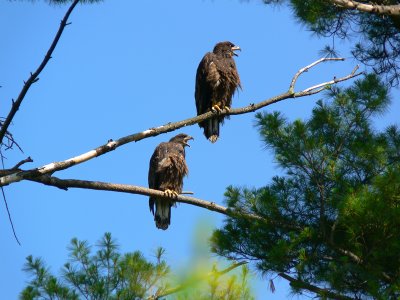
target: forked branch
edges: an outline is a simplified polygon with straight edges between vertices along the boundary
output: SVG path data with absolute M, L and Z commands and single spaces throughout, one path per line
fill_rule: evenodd
M 294 93 L 295 85 L 300 75 L 306 72 L 308 72 L 308 70 L 320 63 L 328 61 L 344 61 L 344 58 L 332 58 L 324 57 L 300 69 L 294 76 L 290 84 L 289 91 L 293 93 Z

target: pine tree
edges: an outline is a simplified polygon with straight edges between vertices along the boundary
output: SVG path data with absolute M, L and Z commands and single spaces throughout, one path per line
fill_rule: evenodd
M 232 299 L 250 300 L 254 299 L 248 283 L 249 273 L 248 268 L 242 263 L 237 263 L 222 271 L 217 270 L 215 265 L 212 271 L 204 274 L 192 274 L 190 279 L 171 285 L 172 279 L 170 269 L 163 257 L 165 252 L 164 248 L 158 248 L 155 254 L 155 262 L 148 261 L 141 252 L 137 251 L 123 254 L 119 252 L 118 245 L 109 232 L 97 243 L 97 251 L 93 253 L 92 248 L 87 241 L 83 241 L 73 238 L 68 248 L 69 258 L 62 268 L 61 275 L 55 277 L 42 259 L 28 256 L 23 270 L 31 275 L 31 279 L 20 295 L 20 300 L 57 299 L 66 299 L 70 300 L 87 299 L 121 300 L 128 299 L 162 299 L 165 295 L 169 295 L 170 299 L 206 299 L 225 300 Z M 228 276 L 226 274 L 238 266 L 242 267 L 240 275 L 233 274 Z
M 388 107 L 390 101 L 386 88 L 375 75 L 368 75 L 362 80 L 357 81 L 354 86 L 346 89 L 333 89 L 329 94 L 329 100 L 318 102 L 309 120 L 289 122 L 279 113 L 257 113 L 258 128 L 266 146 L 274 152 L 276 161 L 285 172 L 285 176 L 275 176 L 269 185 L 256 189 L 229 187 L 225 195 L 228 206 L 233 210 L 256 214 L 263 218 L 257 221 L 244 217 L 228 218 L 223 228 L 213 233 L 213 251 L 228 258 L 256 260 L 257 270 L 272 277 L 276 274 L 290 281 L 294 292 L 309 291 L 323 298 L 346 299 L 364 299 L 371 297 L 378 299 L 394 299 L 400 297 L 400 217 L 400 130 L 392 125 L 382 132 L 376 132 L 372 126 L 373 117 L 381 115 Z

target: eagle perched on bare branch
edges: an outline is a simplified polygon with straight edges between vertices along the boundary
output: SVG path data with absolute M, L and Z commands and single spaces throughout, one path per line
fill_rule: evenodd
M 168 141 L 170 142 L 161 142 L 156 148 L 150 160 L 148 179 L 149 188 L 164 191 L 165 198 L 149 197 L 149 204 L 150 210 L 153 214 L 157 228 L 166 230 L 170 224 L 171 216 L 171 206 L 176 204 L 172 199 L 176 197 L 182 192 L 183 182 L 183 177 L 188 174 L 188 169 L 185 158 L 185 147 L 189 146 L 188 141 L 194 138 L 185 134 L 179 134 Z M 154 210 L 154 204 L 155 206 L 155 213 Z
M 220 112 L 224 109 L 230 110 L 232 101 L 232 97 L 237 89 L 241 87 L 239 76 L 233 56 L 238 56 L 234 51 L 239 50 L 241 48 L 228 41 L 217 43 L 212 52 L 206 53 L 198 66 L 196 76 L 195 95 L 197 115 L 203 114 L 211 110 Z M 199 126 L 204 129 L 204 134 L 212 143 L 216 142 L 219 136 L 219 125 L 223 123 L 225 116 L 217 116 L 199 123 Z

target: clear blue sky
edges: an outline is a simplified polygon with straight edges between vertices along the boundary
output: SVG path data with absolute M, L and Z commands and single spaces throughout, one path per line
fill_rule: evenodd
M 261 1 L 207 0 L 108 1 L 95 5 L 79 5 L 75 10 L 50 62 L 26 97 L 10 128 L 25 153 L 15 150 L 6 152 L 6 168 L 29 156 L 35 161 L 23 167 L 32 168 L 73 157 L 103 144 L 107 141 L 163 124 L 195 116 L 194 91 L 195 72 L 201 57 L 219 41 L 229 40 L 240 46 L 242 51 L 236 61 L 244 89 L 234 98 L 233 107 L 240 107 L 286 92 L 293 74 L 300 68 L 318 59 L 318 53 L 329 40 L 317 39 L 293 20 L 289 10 L 262 5 Z M 205 235 L 194 243 L 195 232 L 201 223 L 208 222 L 219 228 L 224 216 L 199 208 L 183 204 L 172 210 L 172 224 L 167 231 L 157 231 L 145 196 L 72 189 L 68 192 L 30 182 L 21 182 L 4 188 L 21 247 L 14 241 L 4 204 L 0 205 L 0 241 L 3 259 L 0 270 L 1 299 L 16 299 L 28 277 L 21 270 L 27 255 L 42 256 L 56 274 L 66 259 L 66 247 L 73 236 L 94 243 L 108 230 L 117 239 L 123 252 L 141 250 L 149 259 L 157 245 L 167 249 L 167 260 L 174 268 L 189 266 L 195 245 L 208 243 Z M 221 130 L 221 139 L 214 145 L 207 141 L 197 125 L 121 147 L 115 151 L 86 163 L 55 174 L 61 178 L 72 178 L 147 186 L 148 161 L 156 145 L 182 131 L 196 137 L 186 154 L 190 173 L 184 182 L 184 189 L 195 192 L 195 197 L 223 204 L 223 194 L 228 184 L 259 187 L 269 183 L 272 176 L 283 173 L 273 162 L 273 155 L 264 148 L 254 127 L 254 113 L 232 117 Z M 53 38 L 67 6 L 50 6 L 43 2 L 1 1 L 0 6 L 0 116 L 7 116 L 12 98 L 16 98 L 29 73 L 38 67 Z M 350 59 L 342 63 L 330 63 L 312 70 L 300 79 L 297 88 L 304 88 L 348 73 L 357 62 Z M 268 107 L 268 111 L 279 110 L 291 119 L 307 117 L 321 95 L 282 102 Z M 256 275 L 254 282 L 257 299 L 291 299 L 289 286 L 282 280 L 276 280 L 277 291 L 273 295 L 268 289 L 268 282 Z M 399 101 L 395 100 L 390 112 L 377 121 L 376 126 L 380 128 L 397 120 Z M 350 55 L 343 49 L 344 57 Z

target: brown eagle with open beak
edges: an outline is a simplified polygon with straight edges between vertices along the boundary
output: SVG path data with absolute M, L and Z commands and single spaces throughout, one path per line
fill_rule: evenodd
M 233 56 L 238 56 L 235 52 L 241 48 L 228 41 L 216 43 L 213 52 L 206 53 L 198 66 L 196 76 L 195 95 L 197 115 L 203 114 L 211 110 L 220 112 L 224 109 L 230 110 L 232 102 L 232 98 L 236 90 L 241 87 L 240 79 Z M 224 118 L 229 118 L 229 116 L 216 116 L 212 118 L 199 123 L 199 126 L 204 129 L 204 134 L 212 143 L 216 142 L 219 136 L 219 125 L 223 124 Z
M 185 134 L 178 134 L 167 142 L 160 143 L 156 148 L 150 160 L 148 179 L 149 188 L 163 191 L 165 196 L 160 198 L 154 197 L 149 197 L 149 204 L 150 210 L 153 214 L 157 228 L 166 230 L 170 224 L 171 218 L 171 206 L 176 204 L 174 200 L 182 191 L 183 185 L 183 177 L 188 174 L 188 169 L 185 158 L 185 146 L 191 147 L 187 142 L 194 139 L 190 136 Z

